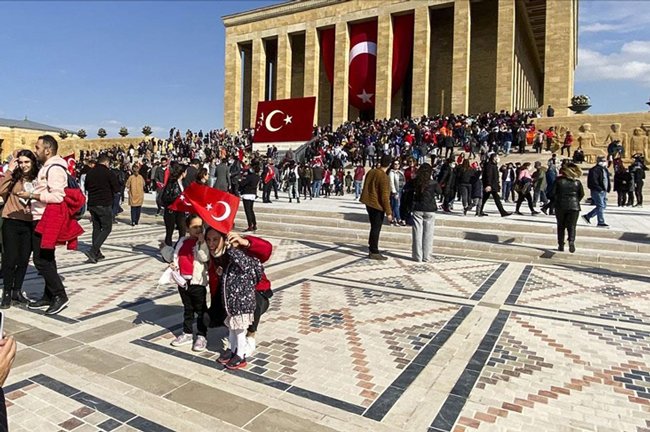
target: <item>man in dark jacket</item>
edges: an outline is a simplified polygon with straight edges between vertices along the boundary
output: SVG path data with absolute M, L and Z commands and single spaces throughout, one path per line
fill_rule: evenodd
M 197 175 L 201 164 L 199 159 L 194 158 L 196 159 L 192 159 L 189 165 L 186 170 L 186 175 L 183 181 L 183 187 L 185 188 L 189 187 L 192 183 L 196 181 Z
M 608 227 L 604 218 L 604 211 L 606 207 L 607 193 L 611 191 L 611 179 L 609 171 L 607 169 L 607 159 L 603 156 L 599 156 L 597 160 L 597 164 L 589 170 L 588 177 L 588 188 L 590 189 L 592 201 L 595 206 L 595 208 L 585 215 L 583 215 L 583 219 L 588 223 L 591 223 L 590 219 L 595 216 L 597 217 L 599 227 Z
M 91 215 L 93 224 L 92 241 L 92 246 L 90 250 L 84 252 L 88 258 L 88 262 L 95 264 L 104 257 L 101 251 L 101 247 L 109 235 L 112 229 L 113 215 L 113 206 L 115 194 L 119 192 L 119 186 L 117 178 L 113 172 L 109 169 L 110 159 L 108 155 L 104 154 L 99 157 L 96 166 L 87 173 L 85 184 L 86 190 L 88 194 L 88 209 Z
M 498 165 L 499 159 L 497 155 L 493 153 L 485 166 L 483 172 L 483 186 L 484 190 L 482 204 L 479 212 L 479 216 L 487 216 L 487 213 L 484 212 L 484 208 L 487 200 L 491 195 L 502 217 L 510 216 L 512 213 L 506 211 L 503 207 L 498 193 L 499 187 L 499 172 Z
M 166 157 L 162 157 L 160 165 L 156 169 L 153 179 L 154 185 L 156 192 L 156 196 L 157 212 L 156 216 L 162 215 L 163 207 L 160 200 L 169 168 L 168 165 L 168 160 Z

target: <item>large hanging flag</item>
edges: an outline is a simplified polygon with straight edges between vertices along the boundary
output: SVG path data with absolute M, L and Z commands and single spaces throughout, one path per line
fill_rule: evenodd
M 376 70 L 377 60 L 377 19 L 350 25 L 349 77 L 349 103 L 360 110 L 365 110 L 372 109 L 375 104 Z
M 254 143 L 268 143 L 309 141 L 313 135 L 314 115 L 315 111 L 316 97 L 299 98 L 267 101 L 262 101 L 258 102 L 255 133 L 253 139 Z

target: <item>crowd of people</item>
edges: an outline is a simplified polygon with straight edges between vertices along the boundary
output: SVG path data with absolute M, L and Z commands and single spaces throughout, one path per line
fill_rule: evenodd
M 512 201 L 518 215 L 525 201 L 530 214 L 554 214 L 557 222 L 558 250 L 563 251 L 566 242 L 571 253 L 575 252 L 576 226 L 585 192 L 581 179 L 583 158 L 579 148 L 571 156 L 572 136 L 568 132 L 560 144 L 554 130 L 535 130 L 532 113 L 499 113 L 476 115 L 347 122 L 336 129 L 315 127 L 313 139 L 297 151 L 280 154 L 272 145 L 264 152 L 252 151 L 253 133 L 248 129 L 232 135 L 224 129 L 197 133 L 172 129 L 167 140 L 144 140 L 135 146 L 82 153 L 74 170 L 58 153 L 58 142 L 49 135 L 40 136 L 34 148 L 17 151 L 6 165 L 0 182 L 4 242 L 17 246 L 3 249 L 2 264 L 4 287 L 0 309 L 15 304 L 42 310 L 48 315 L 58 314 L 70 302 L 56 267 L 55 246 L 63 241 L 73 250 L 82 231 L 78 221 L 86 211 L 92 222 L 92 246 L 84 252 L 90 265 L 103 260 L 102 247 L 127 199 L 132 227 L 139 224 L 146 193 L 155 192 L 157 211 L 166 229 L 161 256 L 168 261 L 184 307 L 183 330 L 171 343 L 175 346 L 191 344 L 194 351 L 205 351 L 208 327 L 225 325 L 229 330 L 229 349 L 218 360 L 231 370 L 243 367 L 255 348 L 255 332 L 273 294 L 262 266 L 271 254 L 272 244 L 251 234 L 257 230 L 254 202 L 271 203 L 285 193 L 290 203 L 350 194 L 366 207 L 370 224 L 369 259 L 385 260 L 379 249 L 379 238 L 384 219 L 395 226 L 411 226 L 413 259 L 422 263 L 431 259 L 436 212 L 473 214 L 477 217 L 487 217 L 486 204 L 492 198 L 502 218 L 511 215 L 502 203 Z M 607 192 L 617 191 L 619 206 L 642 206 L 646 166 L 643 155 L 635 155 L 627 168 L 620 153 L 600 158 L 589 170 L 587 184 L 594 209 L 581 217 L 589 224 L 595 216 L 599 227 L 606 227 L 605 214 Z M 174 206 L 194 182 L 240 197 L 248 223 L 243 235 L 213 228 L 197 215 L 177 210 Z M 30 256 L 45 283 L 41 299 L 27 299 L 22 287 Z M 550 152 L 550 158 L 533 163 L 509 161 L 511 152 Z M 560 157 L 551 151 L 561 147 Z M 192 332 L 195 318 L 197 333 Z

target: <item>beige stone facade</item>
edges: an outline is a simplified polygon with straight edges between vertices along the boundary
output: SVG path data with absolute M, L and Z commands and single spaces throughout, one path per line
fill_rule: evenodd
M 257 101 L 316 95 L 318 99 L 315 123 L 336 125 L 360 115 L 359 111 L 348 103 L 349 24 L 376 18 L 378 27 L 377 50 L 377 74 L 374 111 L 369 114 L 375 118 L 429 115 L 440 113 L 472 113 L 497 110 L 536 109 L 551 104 L 559 115 L 568 115 L 568 107 L 573 90 L 573 79 L 577 56 L 577 0 L 294 0 L 272 6 L 223 17 L 226 34 L 224 124 L 230 131 L 254 126 Z M 407 80 L 396 94 L 392 94 L 391 81 L 393 34 L 393 16 L 414 13 L 413 51 Z M 320 31 L 334 27 L 336 37 L 333 84 L 325 76 L 320 49 Z

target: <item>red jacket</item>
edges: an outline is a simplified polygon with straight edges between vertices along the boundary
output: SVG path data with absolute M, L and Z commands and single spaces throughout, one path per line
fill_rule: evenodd
M 67 249 L 76 251 L 78 243 L 78 237 L 85 232 L 73 215 L 79 211 L 85 203 L 86 199 L 80 189 L 74 189 L 66 188 L 64 201 L 58 204 L 48 203 L 42 217 L 36 227 L 36 232 L 42 235 L 41 244 L 41 249 L 55 249 L 56 245 L 67 244 Z
M 259 259 L 261 263 L 265 263 L 270 257 L 272 253 L 273 247 L 271 243 L 261 238 L 253 236 L 246 236 L 245 238 L 250 241 L 250 246 L 246 249 L 246 253 L 250 256 Z M 214 261 L 210 259 L 208 272 L 211 297 L 214 296 L 217 292 L 219 280 L 219 276 L 216 271 Z M 261 279 L 256 286 L 256 291 L 266 291 L 271 289 L 271 283 L 264 272 Z

